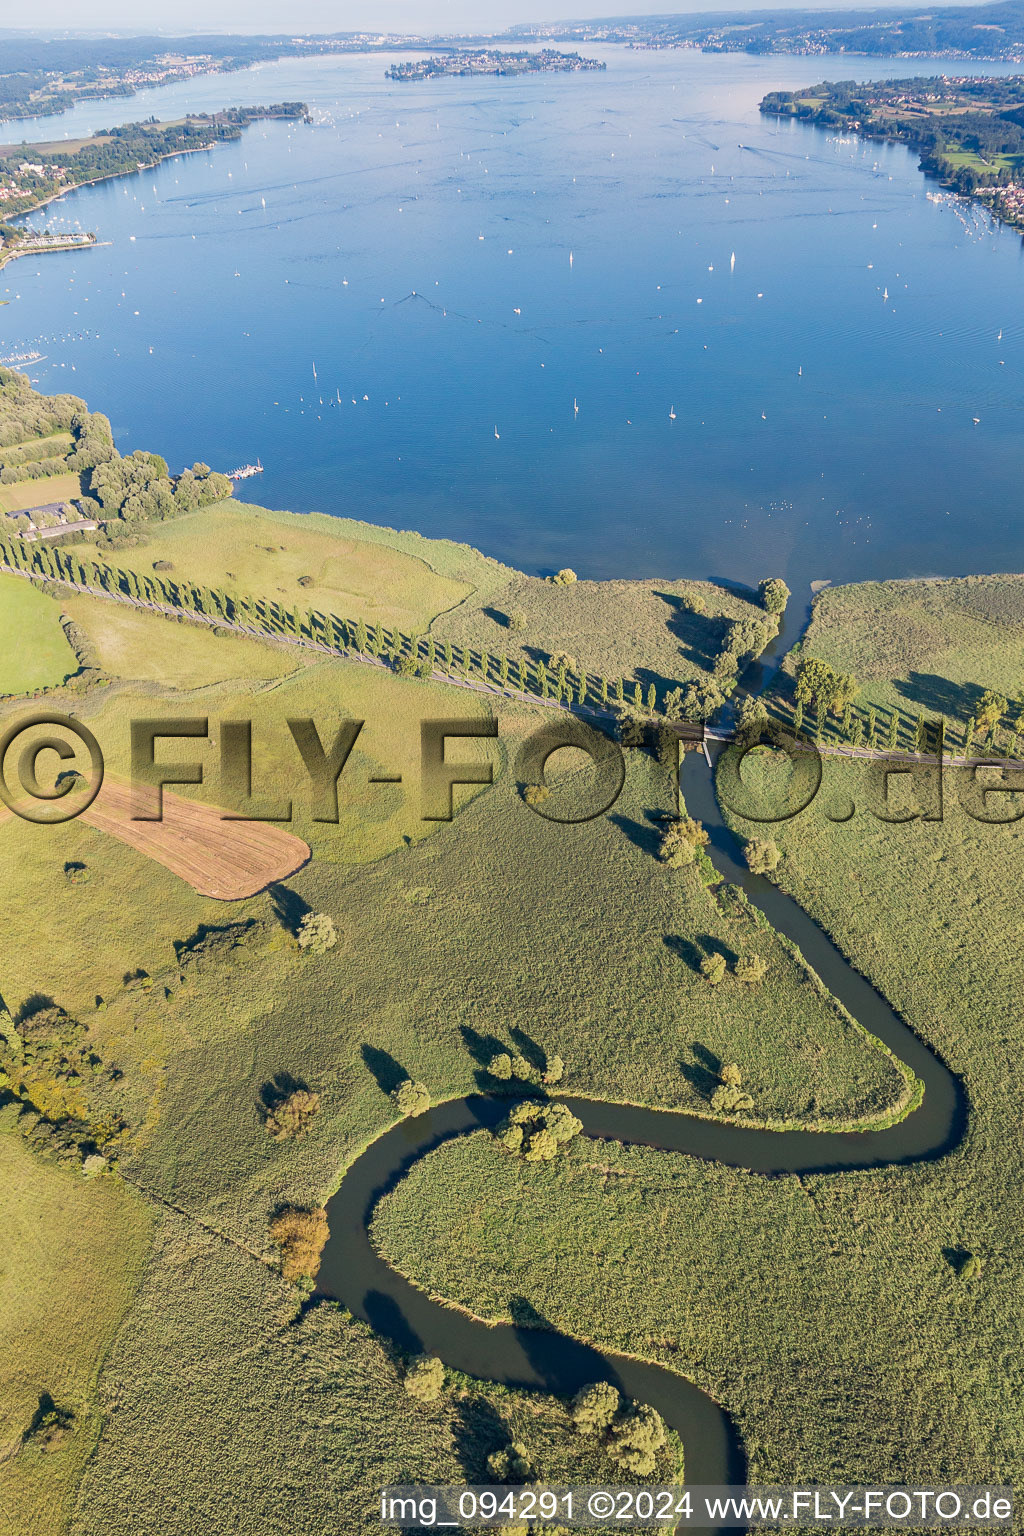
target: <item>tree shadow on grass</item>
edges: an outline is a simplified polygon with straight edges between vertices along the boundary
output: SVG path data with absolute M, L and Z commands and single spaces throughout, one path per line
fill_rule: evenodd
M 309 1092 L 308 1083 L 304 1080 L 293 1077 L 290 1073 L 282 1071 L 261 1086 L 259 1093 L 259 1103 L 263 1110 L 271 1110 L 296 1092 L 300 1091 Z
M 283 884 L 275 882 L 268 889 L 272 899 L 273 911 L 279 922 L 293 937 L 297 934 L 303 918 L 312 910 L 307 902 L 295 892 Z
M 655 856 L 660 843 L 661 831 L 660 827 L 653 827 L 621 814 L 613 814 L 609 819 L 618 827 L 633 845 L 643 852 Z
M 895 682 L 896 691 L 909 702 L 927 714 L 939 714 L 966 719 L 976 714 L 984 689 L 973 683 L 959 684 L 939 675 L 911 671 L 905 682 Z
M 536 1040 L 518 1026 L 509 1026 L 510 1038 L 524 1058 L 536 1069 L 543 1072 L 547 1064 L 547 1057 L 545 1052 Z
M 701 1044 L 695 1041 L 691 1047 L 694 1059 L 691 1063 L 680 1059 L 680 1070 L 685 1079 L 704 1097 L 710 1100 L 711 1096 L 720 1084 L 721 1059 Z
M 672 953 L 685 962 L 694 973 L 699 972 L 701 962 L 705 957 L 705 951 L 692 941 L 680 935 L 666 934 L 663 938 L 663 944 Z
M 723 646 L 727 627 L 730 621 L 720 616 L 695 613 L 679 595 L 666 592 L 656 592 L 652 594 L 665 602 L 669 610 L 667 625 L 670 634 L 680 642 L 682 654 L 688 659 L 703 668 L 710 669 Z
M 495 1035 L 480 1033 L 468 1025 L 460 1025 L 460 1032 L 466 1049 L 479 1068 L 486 1069 L 496 1054 L 508 1051 L 508 1044 Z
M 393 1056 L 388 1052 L 364 1042 L 360 1048 L 363 1061 L 375 1079 L 382 1092 L 388 1094 L 409 1078 L 409 1074 Z
M 452 1431 L 455 1451 L 468 1483 L 489 1483 L 487 1459 L 493 1453 L 507 1446 L 511 1438 L 508 1426 L 495 1406 L 485 1396 L 472 1394 L 462 1399 L 456 1406 L 453 1416 Z
M 15 1020 L 17 1024 L 26 1023 L 39 1013 L 58 1007 L 54 998 L 48 995 L 36 992 L 27 997 L 18 1010 Z

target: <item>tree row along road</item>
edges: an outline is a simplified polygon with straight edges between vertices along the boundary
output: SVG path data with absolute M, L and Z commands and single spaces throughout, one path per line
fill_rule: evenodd
M 62 587 L 81 594 L 150 612 L 177 622 L 180 618 L 214 630 L 226 631 L 264 643 L 282 645 L 342 661 L 348 661 L 394 671 L 386 659 L 345 647 L 334 647 L 308 637 L 268 631 L 192 610 L 74 581 L 66 577 L 24 570 L 0 560 L 0 572 Z M 480 679 L 460 677 L 436 667 L 428 680 L 479 693 L 545 707 L 596 720 L 615 721 L 621 717 L 617 711 L 576 704 Z M 819 756 L 853 760 L 935 764 L 936 756 L 902 751 L 807 743 L 804 750 L 817 752 Z M 1023 765 L 1014 759 L 991 755 L 972 757 L 944 754 L 943 761 L 947 766 L 1017 768 Z M 736 733 L 704 727 L 703 734 L 710 743 L 725 743 L 735 740 Z M 664 721 L 671 729 L 674 725 L 683 736 L 700 727 L 699 723 Z M 627 711 L 634 706 L 622 705 Z
M 603 1350 L 551 1328 L 526 1304 L 514 1323 L 492 1325 L 431 1297 L 391 1267 L 372 1245 L 368 1228 L 377 1202 L 418 1160 L 448 1139 L 495 1127 L 506 1115 L 510 1101 L 477 1094 L 445 1103 L 386 1132 L 351 1164 L 328 1208 L 330 1232 L 318 1279 L 318 1294 L 336 1299 L 405 1352 L 427 1352 L 470 1376 L 567 1397 L 592 1381 L 609 1380 L 627 1396 L 654 1406 L 684 1442 L 686 1481 L 692 1484 L 743 1483 L 746 1469 L 742 1442 L 727 1412 L 693 1382 L 663 1366 Z M 892 1128 L 856 1133 L 761 1130 L 675 1111 L 650 1109 L 608 1101 L 566 1097 L 586 1136 L 683 1154 L 744 1169 L 760 1175 L 811 1174 L 839 1177 L 846 1171 L 885 1167 L 944 1156 L 961 1140 L 966 1124 L 967 1105 L 963 1086 L 793 900 L 742 865 L 738 844 L 719 813 L 711 776 L 699 754 L 690 754 L 682 771 L 688 812 L 702 822 L 712 836 L 709 852 L 723 879 L 740 884 L 777 930 L 798 944 L 806 960 L 854 1017 L 913 1071 L 925 1089 L 918 1107 Z M 798 1390 L 798 1383 L 779 1382 L 779 1391 Z

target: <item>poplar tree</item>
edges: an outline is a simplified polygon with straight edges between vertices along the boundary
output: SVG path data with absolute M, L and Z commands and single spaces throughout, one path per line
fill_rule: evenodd
M 888 738 L 888 747 L 890 751 L 894 751 L 898 748 L 900 729 L 900 717 L 898 711 L 893 709 L 890 714 Z

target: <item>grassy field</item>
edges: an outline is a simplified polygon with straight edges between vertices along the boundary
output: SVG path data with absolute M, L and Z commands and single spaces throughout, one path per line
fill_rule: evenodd
M 526 1443 L 540 1475 L 555 1483 L 620 1480 L 608 1459 L 569 1427 L 564 1405 L 554 1399 L 510 1392 L 462 1377 L 450 1377 L 441 1402 L 418 1404 L 403 1389 L 400 1365 L 369 1331 L 333 1306 L 319 1306 L 300 1317 L 294 1292 L 249 1256 L 175 1216 L 164 1221 L 134 1315 L 142 1325 L 123 1329 L 102 1383 L 112 1415 L 80 1489 L 74 1536 L 191 1536 L 198 1529 L 367 1536 L 381 1530 L 375 1494 L 391 1483 L 487 1481 L 486 1456 L 516 1439 Z M 660 1470 L 672 1476 L 669 1456 Z
M 578 582 L 566 587 L 513 572 L 504 585 L 489 592 L 485 602 L 476 597 L 445 616 L 434 627 L 439 637 L 484 647 L 494 654 L 538 656 L 566 651 L 587 670 L 612 678 L 622 675 L 662 689 L 710 672 L 723 647 L 729 621 L 765 617 L 759 604 L 711 583 L 639 581 Z M 512 627 L 511 617 L 518 612 L 526 622 L 521 632 Z
M 436 614 L 460 602 L 472 589 L 466 581 L 435 570 L 428 559 L 383 541 L 371 542 L 361 536 L 361 525 L 321 515 L 304 516 L 270 512 L 254 506 L 223 503 L 193 515 L 150 527 L 145 546 L 112 551 L 86 546 L 83 554 L 142 572 L 152 572 L 155 562 L 170 562 L 177 576 L 239 592 L 261 595 L 292 606 L 319 608 L 413 631 L 424 631 Z M 424 553 L 432 546 L 421 540 Z
M 26 480 L 7 485 L 0 485 L 0 513 L 18 512 L 38 506 L 77 498 L 81 492 L 80 477 L 76 474 L 64 474 L 41 479 Z
M 873 583 L 824 590 L 817 598 L 802 650 L 841 670 L 852 671 L 862 688 L 857 704 L 901 707 L 904 712 L 946 717 L 963 723 L 972 715 L 984 690 L 992 688 L 1013 699 L 1024 691 L 1024 576 L 1009 575 L 909 582 Z
M 216 805 L 218 777 L 217 722 L 227 717 L 253 720 L 254 790 L 276 800 L 293 798 L 295 819 L 290 829 L 312 845 L 317 861 L 339 869 L 332 905 L 344 899 L 344 866 L 372 860 L 428 837 L 444 824 L 421 820 L 419 794 L 420 724 L 422 718 L 473 718 L 484 710 L 475 694 L 401 679 L 379 669 L 323 661 L 275 682 L 231 682 L 186 694 L 123 685 L 74 699 L 74 707 L 101 741 L 110 773 L 130 777 L 129 722 L 136 717 L 177 718 L 199 714 L 211 720 L 212 743 L 163 741 L 159 755 L 168 762 L 204 759 L 210 782 L 200 791 L 182 787 L 182 797 L 198 793 Z M 73 1012 L 116 990 L 125 972 L 166 967 L 174 940 L 184 940 L 202 924 L 223 925 L 243 914 L 240 906 L 207 900 L 140 853 L 76 820 L 59 827 L 34 827 L 13 818 L 0 825 L 0 855 L 12 922 L 30 932 L 40 911 L 60 910 L 61 945 L 11 943 L 4 957 L 4 987 L 18 1003 L 38 990 L 59 997 Z M 311 821 L 306 774 L 285 723 L 287 717 L 315 718 L 326 741 L 342 716 L 366 721 L 340 782 L 338 825 Z M 457 747 L 461 761 L 502 756 L 486 743 L 467 741 Z M 84 862 L 91 874 L 88 885 L 68 886 L 64 865 Z M 372 775 L 401 773 L 404 785 L 371 784 Z M 155 620 L 172 639 L 190 631 Z M 125 902 L 125 891 L 145 891 L 144 903 Z M 271 911 L 272 897 L 253 899 L 260 912 Z M 456 790 L 456 803 L 466 801 L 473 789 Z M 230 648 L 233 642 L 210 639 L 209 645 Z M 258 656 L 278 654 L 253 645 Z
M 15 575 L 0 575 L 0 694 L 17 695 L 60 684 L 79 667 L 59 621 L 60 607 L 29 581 Z
M 228 633 L 219 635 L 202 626 L 187 623 L 170 628 L 166 619 L 146 611 L 80 596 L 65 597 L 61 608 L 83 629 L 95 645 L 101 669 L 109 675 L 126 679 L 151 681 L 182 690 L 241 678 L 264 681 L 286 676 L 308 664 L 309 658 L 293 648 L 275 647 Z
M 1019 824 L 986 827 L 966 817 L 950 790 L 944 822 L 884 825 L 864 810 L 864 781 L 858 764 L 830 762 L 815 806 L 772 832 L 785 853 L 780 879 L 963 1080 L 971 1109 L 966 1138 L 953 1154 L 937 1162 L 851 1175 L 765 1179 L 668 1154 L 576 1141 L 564 1162 L 532 1167 L 503 1155 L 483 1136 L 448 1145 L 420 1164 L 383 1204 L 375 1231 L 384 1252 L 427 1288 L 488 1318 L 507 1318 L 512 1297 L 524 1296 L 559 1329 L 662 1361 L 696 1380 L 733 1414 L 745 1439 L 752 1481 L 1014 1481 L 1019 1477 L 1024 1375 L 1014 1346 L 1024 1306 L 1024 1174 L 1017 1064 L 1024 1044 L 1016 969 L 1008 960 L 1022 937 L 1016 892 L 1024 872 L 1024 835 Z M 1016 583 L 941 583 L 949 600 L 941 609 L 936 584 L 830 590 L 817 611 L 829 618 L 808 647 L 898 698 L 912 664 L 943 657 L 942 676 L 998 684 L 1017 641 Z M 859 808 L 847 823 L 830 822 L 824 809 L 851 802 Z M 990 651 L 976 650 L 980 610 L 1003 620 L 985 625 Z M 983 1264 L 975 1281 L 959 1273 L 969 1253 Z M 900 593 L 906 597 L 907 634 L 898 623 Z
M 152 1227 L 151 1213 L 141 1200 L 106 1180 L 85 1181 L 77 1170 L 65 1171 L 32 1155 L 17 1135 L 0 1134 L 0 1178 L 4 1192 L 4 1248 L 0 1279 L 0 1530 L 6 1536 L 50 1536 L 67 1525 L 78 1481 L 100 1433 L 104 1418 L 96 1397 L 97 1374 L 140 1278 Z M 65 1443 L 46 1451 L 21 1440 L 33 1422 L 44 1394 L 77 1416 L 74 1431 Z

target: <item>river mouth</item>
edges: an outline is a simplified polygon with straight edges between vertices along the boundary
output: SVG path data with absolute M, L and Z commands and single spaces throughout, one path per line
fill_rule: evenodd
M 589 1382 L 608 1379 L 628 1396 L 653 1405 L 684 1443 L 686 1482 L 693 1484 L 741 1484 L 747 1471 L 740 1435 L 722 1407 L 685 1377 L 665 1367 L 608 1352 L 546 1327 L 543 1319 L 492 1325 L 433 1299 L 392 1268 L 373 1247 L 368 1231 L 375 1205 L 415 1162 L 451 1138 L 494 1127 L 507 1114 L 508 1100 L 478 1094 L 447 1102 L 384 1133 L 354 1162 L 327 1207 L 330 1231 L 319 1274 L 317 1294 L 338 1301 L 403 1351 L 435 1354 L 451 1367 L 478 1378 L 567 1398 Z M 959 1081 L 842 954 L 797 902 L 743 866 L 738 841 L 722 818 L 702 754 L 687 757 L 681 778 L 687 809 L 711 833 L 709 852 L 723 879 L 740 885 L 780 932 L 798 945 L 807 961 L 855 1019 L 913 1071 L 925 1089 L 919 1105 L 894 1126 L 860 1132 L 772 1131 L 707 1119 L 684 1112 L 565 1096 L 586 1136 L 671 1151 L 771 1176 L 867 1170 L 937 1158 L 948 1154 L 963 1137 L 967 1116 L 966 1096 Z

